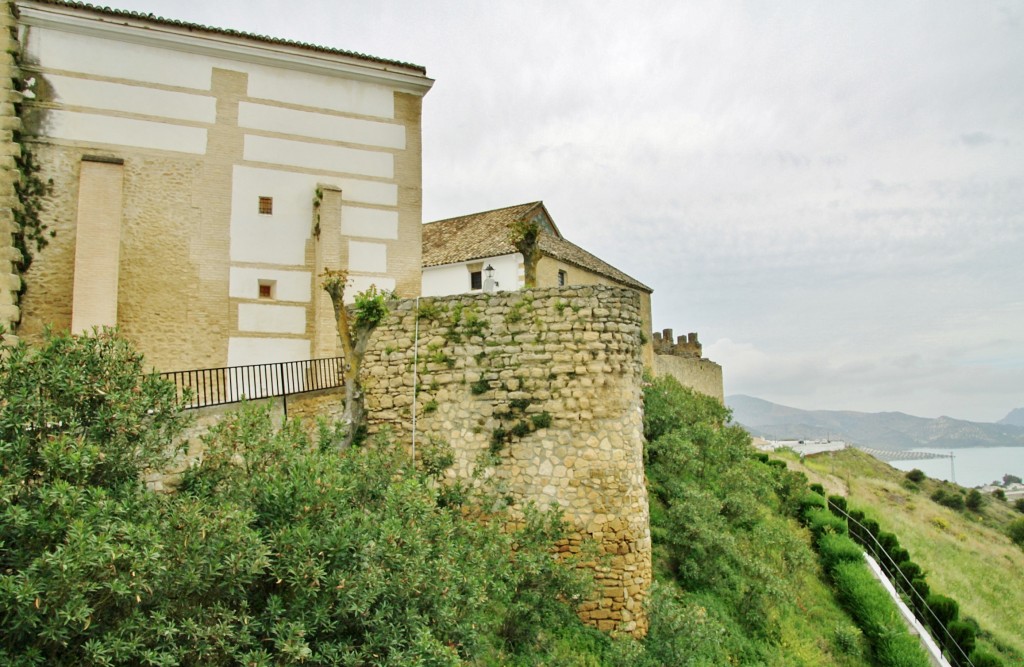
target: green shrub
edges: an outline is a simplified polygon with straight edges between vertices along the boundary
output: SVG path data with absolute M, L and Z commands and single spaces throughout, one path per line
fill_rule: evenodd
M 900 550 L 898 539 L 893 533 L 882 531 L 877 535 L 878 549 L 876 552 L 876 557 L 880 565 L 891 580 L 896 572 L 897 556 L 897 551 Z
M 865 531 L 863 527 L 863 522 L 865 518 L 864 512 L 852 509 L 848 513 L 848 531 L 852 539 L 864 546 L 864 541 Z
M 935 491 L 931 496 L 932 501 L 955 510 L 962 510 L 965 506 L 964 497 L 955 491 L 947 491 L 940 488 Z
M 509 401 L 509 406 L 512 410 L 521 412 L 527 409 L 532 401 L 528 398 L 516 398 Z
M 724 426 L 728 421 L 731 412 L 722 402 L 711 400 L 704 400 L 706 397 L 682 385 L 670 376 L 662 376 L 647 384 L 644 389 L 644 414 L 643 421 L 645 438 L 649 443 L 674 430 L 692 428 L 704 425 L 715 428 Z
M 657 565 L 685 591 L 690 614 L 704 608 L 704 618 L 681 619 L 701 642 L 714 642 L 715 648 L 696 646 L 689 649 L 694 656 L 708 655 L 707 662 L 696 658 L 663 664 L 724 664 L 716 656 L 724 654 L 740 664 L 765 662 L 765 653 L 778 630 L 774 620 L 788 606 L 794 592 L 788 583 L 809 564 L 811 553 L 791 524 L 777 514 L 794 480 L 800 476 L 760 463 L 745 431 L 725 424 L 726 410 L 714 399 L 680 387 L 673 378 L 657 378 L 643 391 L 650 407 L 645 414 L 647 435 L 656 435 L 646 443 L 645 458 L 651 509 L 651 528 Z
M 839 599 L 861 629 L 871 646 L 877 663 L 884 666 L 923 667 L 930 664 L 916 639 L 907 633 L 892 601 L 881 585 L 877 582 L 863 563 L 845 562 L 837 565 L 830 571 Z
M 976 489 L 971 489 L 967 494 L 965 501 L 965 506 L 972 511 L 977 512 L 982 510 L 984 503 L 983 495 Z
M 944 637 L 942 642 L 952 664 L 958 667 L 965 667 L 970 665 L 969 657 L 976 647 L 976 630 L 973 624 L 959 620 L 949 622 L 947 629 L 948 635 Z
M 873 647 L 875 660 L 879 665 L 897 667 L 923 667 L 932 665 L 922 649 L 919 639 L 900 629 L 881 636 L 875 643 Z
M 550 413 L 546 411 L 543 412 L 534 414 L 530 418 L 533 425 L 536 429 L 548 428 L 552 425 L 552 417 Z
M 1019 512 L 1024 513 L 1024 498 L 1019 498 L 1014 501 L 1014 508 Z
M 846 521 L 829 512 L 825 509 L 820 507 L 811 507 L 804 514 L 805 522 L 812 535 L 812 538 L 815 543 L 823 536 L 827 534 L 846 534 Z
M 911 588 L 913 592 L 910 596 L 915 612 L 915 616 L 927 625 L 929 617 L 926 608 L 926 603 L 930 593 L 930 588 L 923 576 L 917 578 L 911 579 Z
M 957 602 L 951 598 L 935 593 L 931 593 L 926 599 L 927 606 L 929 610 L 928 626 L 932 628 L 934 634 L 939 640 L 946 635 L 946 631 L 950 623 L 958 619 L 959 611 L 959 606 Z
M 915 483 L 919 483 L 925 480 L 926 476 L 924 472 L 919 469 L 915 468 L 905 474 L 905 478 Z
M 970 660 L 974 667 L 1003 667 L 1003 663 L 995 656 L 981 649 L 975 649 L 970 655 Z
M 486 392 L 490 389 L 490 384 L 488 380 L 484 378 L 481 378 L 471 383 L 470 387 L 472 395 L 480 395 Z
M 822 565 L 826 571 L 831 571 L 836 565 L 846 562 L 864 562 L 864 553 L 861 547 L 846 535 L 835 533 L 828 533 L 821 536 L 817 542 L 817 546 Z
M 524 420 L 518 420 L 509 431 L 510 435 L 517 438 L 523 438 L 531 433 L 531 429 L 529 423 Z
M 912 597 L 913 593 L 912 582 L 916 579 L 922 579 L 924 575 L 922 568 L 915 562 L 908 560 L 904 560 L 898 563 L 897 571 L 899 576 L 895 577 L 898 588 L 908 595 L 908 597 Z
M 842 654 L 857 657 L 860 655 L 860 645 L 862 634 L 858 628 L 848 625 L 844 623 L 837 626 L 833 636 L 833 644 L 838 652 Z
M 824 496 L 826 495 L 824 487 L 819 483 L 813 483 L 809 485 L 810 491 L 819 495 Z
M 1019 546 L 1024 547 L 1024 518 L 1020 519 L 1016 519 L 1007 526 L 1007 534 L 1013 542 Z
M 395 298 L 393 293 L 386 290 L 380 292 L 376 286 L 371 284 L 369 288 L 355 294 L 354 299 L 355 321 L 357 326 L 371 329 L 377 326 L 387 315 L 389 311 L 388 303 Z
M 797 498 L 797 516 L 806 524 L 808 513 L 817 509 L 826 509 L 827 502 L 824 496 L 813 491 L 806 491 Z
M 834 514 L 846 520 L 846 518 L 848 507 L 846 498 L 839 495 L 828 495 L 828 509 Z
M 49 337 L 38 354 L 17 346 L 0 363 L 0 607 L 0 665 L 45 665 L 426 664 L 454 665 L 497 653 L 512 655 L 544 649 L 552 628 L 579 628 L 573 607 L 587 597 L 588 583 L 575 558 L 553 559 L 552 548 L 566 534 L 560 514 L 528 507 L 510 530 L 512 516 L 492 491 L 442 483 L 451 452 L 433 444 L 425 449 L 418 470 L 402 449 L 382 441 L 342 451 L 310 441 L 295 421 L 276 429 L 267 411 L 248 408 L 228 416 L 206 439 L 204 458 L 184 475 L 177 494 L 147 492 L 140 473 L 163 460 L 182 424 L 172 386 L 141 374 L 141 359 L 122 341 L 106 333 L 90 338 Z
M 908 550 L 902 547 L 897 547 L 892 550 L 890 554 L 898 569 L 899 564 L 909 560 L 911 558 Z

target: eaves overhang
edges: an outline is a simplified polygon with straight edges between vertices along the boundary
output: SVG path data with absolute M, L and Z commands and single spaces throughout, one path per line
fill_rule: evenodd
M 45 28 L 71 33 L 201 55 L 330 76 L 338 76 L 388 86 L 398 90 L 422 96 L 430 90 L 434 81 L 425 75 L 425 69 L 419 66 L 363 56 L 338 50 L 252 35 L 91 6 L 83 3 L 33 1 L 17 2 L 18 23 L 24 26 Z

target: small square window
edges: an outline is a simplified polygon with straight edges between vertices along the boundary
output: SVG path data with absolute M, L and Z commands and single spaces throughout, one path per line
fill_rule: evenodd
M 260 280 L 258 284 L 258 297 L 261 299 L 274 299 L 274 294 L 276 281 L 264 280 Z
M 258 211 L 260 215 L 273 215 L 273 197 L 265 196 L 259 196 Z
M 471 290 L 477 290 L 482 289 L 482 271 L 474 271 L 470 273 Z
M 563 270 L 559 270 L 557 277 L 557 284 L 560 288 L 566 286 L 567 282 L 567 272 Z

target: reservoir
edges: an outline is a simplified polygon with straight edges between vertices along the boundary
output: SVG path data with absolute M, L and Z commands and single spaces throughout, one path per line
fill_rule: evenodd
M 1007 447 L 979 448 L 942 449 L 922 449 L 913 450 L 955 456 L 951 465 L 950 458 L 901 461 L 893 461 L 889 464 L 898 469 L 906 471 L 916 468 L 921 470 L 930 478 L 952 481 L 964 487 L 972 487 L 985 485 L 1002 480 L 1003 475 L 1010 474 L 1024 478 L 1024 447 Z

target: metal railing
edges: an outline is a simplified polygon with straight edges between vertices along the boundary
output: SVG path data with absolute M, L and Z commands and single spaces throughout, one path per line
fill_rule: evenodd
M 190 409 L 234 403 L 244 400 L 253 400 L 298 394 L 343 386 L 343 357 L 333 357 L 298 361 L 167 372 L 159 375 L 175 384 L 182 409 Z

